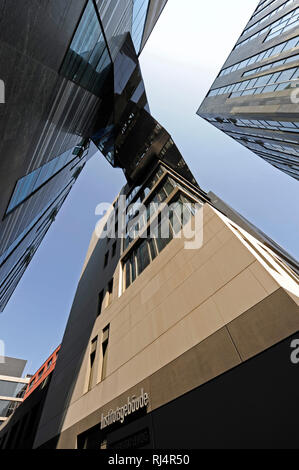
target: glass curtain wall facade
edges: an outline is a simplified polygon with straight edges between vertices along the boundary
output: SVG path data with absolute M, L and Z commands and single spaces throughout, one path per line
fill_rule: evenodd
M 28 378 L 22 378 L 22 374 L 26 363 L 24 360 L 7 357 L 3 357 L 0 366 L 0 426 L 7 421 L 7 420 L 23 402 L 27 387 L 30 379 Z
M 0 33 L 0 68 L 6 70 L 2 78 L 7 85 L 7 98 L 0 116 L 0 123 L 3 133 L 0 146 L 3 157 L 0 164 L 1 184 L 0 217 L 0 312 L 4 309 L 25 270 L 88 159 L 96 153 L 97 147 L 89 145 L 91 141 L 113 130 L 113 124 L 107 121 L 114 112 L 114 63 L 127 35 L 131 36 L 135 57 L 139 54 L 158 17 L 157 12 L 151 1 L 129 0 L 114 1 L 79 0 L 75 2 L 61 1 L 58 5 L 42 0 L 34 13 L 30 7 L 20 0 L 16 9 L 13 2 L 6 3 L 2 10 L 2 27 Z M 167 2 L 157 0 L 156 6 L 160 13 Z M 15 63 L 20 64 L 23 73 L 16 73 Z M 105 148 L 103 137 L 99 149 Z M 113 164 L 114 148 L 110 159 Z
M 299 82 L 299 10 L 298 1 L 286 1 L 277 0 L 260 2 L 258 6 L 232 52 L 225 63 L 198 111 L 198 115 L 205 119 L 249 149 L 269 163 L 295 179 L 299 179 L 299 140 L 298 93 L 296 89 Z

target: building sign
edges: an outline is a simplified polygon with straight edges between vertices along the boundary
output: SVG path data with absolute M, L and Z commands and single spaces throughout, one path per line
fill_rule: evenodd
M 3 80 L 0 80 L 0 104 L 4 104 L 5 102 L 5 85 Z
M 127 398 L 127 403 L 120 407 L 115 410 L 110 410 L 108 414 L 105 417 L 102 413 L 101 418 L 101 430 L 117 422 L 123 423 L 126 417 L 134 413 L 143 408 L 147 407 L 149 403 L 149 395 L 141 388 L 141 394 L 137 398 L 135 395 Z

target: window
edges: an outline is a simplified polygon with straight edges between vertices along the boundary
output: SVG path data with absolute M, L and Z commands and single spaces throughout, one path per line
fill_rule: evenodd
M 133 247 L 125 258 L 123 264 L 124 285 L 126 289 L 135 281 L 136 277 L 140 275 L 147 267 L 168 244 L 173 239 L 174 233 L 177 234 L 189 221 L 191 216 L 195 215 L 196 210 L 195 203 L 190 199 L 180 194 L 171 204 L 169 217 L 163 217 L 163 211 L 154 222 L 157 225 L 152 227 L 151 237 L 145 240 L 139 242 Z
M 288 58 L 273 62 L 264 66 L 259 67 L 255 69 L 250 70 L 244 73 L 243 76 L 245 77 L 262 72 L 280 66 L 293 62 L 295 62 L 299 60 L 299 56 L 297 53 L 296 55 L 289 57 Z
M 52 366 L 53 362 L 53 361 L 52 357 L 48 362 L 47 365 L 47 369 L 48 369 Z
M 6 213 L 7 214 L 11 212 L 25 200 L 29 197 L 35 192 L 51 178 L 60 171 L 68 164 L 72 161 L 79 158 L 74 155 L 73 149 L 67 151 L 59 156 L 46 163 L 42 166 L 19 180 L 18 181 L 15 188 L 8 207 Z
M 210 92 L 208 96 L 213 96 L 217 95 L 230 94 L 229 98 L 238 97 L 245 95 L 251 94 L 260 94 L 269 92 L 283 90 L 291 87 L 292 81 L 299 79 L 299 67 L 294 67 L 281 72 L 277 72 L 270 74 L 264 75 L 258 78 L 253 79 L 235 83 L 228 86 L 215 89 Z
M 112 248 L 112 257 L 114 257 L 116 253 L 117 243 L 118 242 L 114 242 Z
M 66 56 L 63 64 L 61 68 L 61 73 L 67 78 L 73 81 L 96 95 L 100 94 L 108 74 L 111 68 L 111 63 L 108 50 L 106 44 L 95 8 L 92 0 L 89 0 L 80 22 L 78 26 L 69 49 Z
M 277 14 L 283 9 L 290 5 L 295 1 L 293 0 L 288 0 L 280 6 L 262 18 L 251 26 L 245 29 L 242 35 L 244 35 L 266 21 L 270 20 L 269 19 Z
M 88 385 L 88 390 L 89 392 L 92 388 L 94 379 L 95 367 L 95 361 L 96 357 L 97 345 L 98 337 L 96 337 L 92 340 L 91 344 L 90 361 L 90 369 Z
M 38 376 L 38 380 L 41 378 L 44 373 L 44 369 L 45 371 L 44 367 L 43 369 L 39 371 Z
M 259 37 L 259 36 L 268 32 L 268 34 L 265 41 L 267 41 L 278 35 L 283 33 L 298 25 L 298 20 L 299 8 L 296 8 L 289 13 L 284 16 L 251 36 L 245 40 L 236 45 L 235 48 L 236 49 L 246 44 L 250 41 Z M 290 0 L 286 3 L 290 4 Z M 283 7 L 287 4 L 283 4 L 282 7 Z
M 30 382 L 29 387 L 30 390 L 33 386 L 35 382 L 35 378 Z
M 139 206 L 135 202 L 136 206 L 130 207 L 127 216 L 127 229 L 125 244 L 125 249 L 129 246 L 132 241 L 138 236 L 147 223 L 155 214 L 159 208 L 159 204 L 163 203 L 171 194 L 176 186 L 179 186 L 170 178 L 165 178 L 161 183 L 161 185 L 158 185 L 157 192 L 154 192 L 146 203 L 146 210 L 141 210 Z M 151 186 L 153 181 L 157 182 L 159 177 L 163 176 L 164 173 L 162 169 L 160 169 L 149 182 L 147 186 Z M 130 221 L 134 218 L 134 221 Z
M 24 388 L 26 389 L 27 388 L 27 384 L 2 380 L 0 380 L 0 386 L 1 396 L 9 397 L 22 398 L 24 394 Z
M 149 0 L 134 0 L 133 9 L 132 35 L 132 39 L 137 53 L 140 51 L 141 43 L 145 24 L 148 6 L 149 4 Z
M 113 279 L 109 282 L 108 287 L 108 297 L 107 306 L 109 306 L 110 305 L 112 301 L 113 287 Z
M 98 307 L 97 316 L 99 316 L 100 315 L 102 311 L 102 307 L 104 298 L 104 290 L 102 290 L 99 295 L 98 300 Z
M 138 274 L 140 275 L 150 263 L 150 258 L 148 244 L 147 240 L 141 243 L 137 249 L 136 254 L 137 264 Z
M 257 128 L 262 129 L 266 129 L 283 131 L 294 132 L 298 133 L 299 131 L 299 122 L 274 121 L 256 120 L 237 119 L 236 125 L 239 127 Z
M 108 265 L 109 255 L 109 250 L 105 255 L 104 264 L 104 268 Z
M 104 380 L 106 377 L 107 371 L 107 367 L 108 347 L 110 330 L 110 325 L 107 325 L 103 331 L 102 344 L 102 363 L 101 380 Z

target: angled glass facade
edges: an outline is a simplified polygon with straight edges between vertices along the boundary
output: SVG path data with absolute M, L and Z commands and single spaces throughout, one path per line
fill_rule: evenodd
M 3 137 L 0 144 L 2 157 L 0 164 L 1 183 L 0 216 L 0 310 L 3 310 L 65 199 L 86 163 L 96 152 L 98 148 L 89 145 L 92 139 L 112 165 L 125 168 L 124 161 L 119 160 L 122 144 L 116 141 L 122 116 L 117 114 L 116 97 L 128 93 L 128 81 L 138 62 L 137 58 L 156 21 L 165 1 L 139 0 L 77 0 L 73 2 L 62 0 L 58 2 L 41 2 L 33 18 L 26 2 L 21 2 L 20 8 L 16 9 L 11 2 L 5 3 L 1 11 L 2 15 L 0 68 L 5 70 L 3 80 L 10 84 L 10 90 L 19 90 L 20 93 L 8 94 L 3 113 L 0 117 L 0 125 L 3 130 Z M 144 109 L 148 110 L 143 83 L 138 72 L 135 78 L 136 86 L 129 97 L 136 108 L 143 102 Z M 13 64 L 20 64 L 22 72 L 17 73 Z M 28 18 L 28 22 L 20 21 L 20 18 Z M 127 41 L 131 42 L 128 50 Z M 7 53 L 11 60 L 7 61 Z
M 260 2 L 258 6 L 232 52 L 228 58 L 198 111 L 198 115 L 202 117 L 252 151 L 267 162 L 294 178 L 299 180 L 299 140 L 298 131 L 299 127 L 297 91 L 299 80 L 299 11 L 298 2 L 289 0 L 284 2 L 278 1 L 268 1 Z

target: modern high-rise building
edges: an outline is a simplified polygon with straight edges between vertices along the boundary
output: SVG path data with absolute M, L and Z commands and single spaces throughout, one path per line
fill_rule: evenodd
M 53 371 L 55 369 L 56 363 L 61 346 L 59 345 L 55 350 L 42 365 L 30 379 L 24 395 L 24 400 L 26 400 L 47 378 Z
M 107 113 L 105 131 L 99 133 L 95 142 L 113 165 L 124 169 L 127 181 L 105 217 L 101 219 L 91 240 L 59 354 L 59 359 L 51 380 L 34 441 L 34 448 L 122 449 L 127 448 L 181 448 L 290 446 L 297 441 L 296 422 L 288 420 L 296 403 L 297 370 L 291 361 L 292 345 L 299 326 L 298 262 L 212 193 L 206 193 L 198 185 L 170 135 L 150 114 L 138 61 L 130 35 L 126 35 L 115 62 L 128 73 L 119 75 L 115 71 L 114 114 Z
M 157 448 L 274 448 L 298 446 L 297 422 L 292 418 L 297 399 L 298 368 L 291 362 L 292 346 L 299 328 L 299 297 L 298 276 L 283 259 L 284 254 L 274 247 L 270 248 L 267 239 L 212 194 L 205 194 L 196 186 L 157 157 L 155 163 L 149 160 L 143 180 L 123 188 L 113 205 L 113 212 L 99 226 L 92 238 L 64 336 L 59 360 L 53 375 L 37 431 L 34 448 L 100 449 Z M 188 248 L 189 237 L 180 236 L 190 221 L 194 224 L 195 246 Z M 158 203 L 166 203 L 171 209 L 167 217 Z M 124 225 L 123 237 L 112 236 Z M 141 211 L 136 215 L 139 204 L 143 204 Z M 154 227 L 152 236 L 148 227 Z
M 1 357 L 0 368 L 0 425 L 4 425 L 23 401 L 28 384 L 30 380 L 27 376 L 25 379 L 22 375 L 27 362 L 26 360 L 19 359 L 8 357 Z
M 104 22 L 106 10 L 108 19 L 120 2 L 98 2 L 104 9 L 100 13 L 113 66 L 107 72 L 110 78 L 98 84 L 101 91 L 101 111 L 97 114 L 91 140 L 113 166 L 123 169 L 127 182 L 104 217 L 100 221 L 92 237 L 59 353 L 59 358 L 36 416 L 32 447 L 61 449 L 204 448 L 287 447 L 298 446 L 297 420 L 293 418 L 297 403 L 297 369 L 291 358 L 299 325 L 298 263 L 270 239 L 212 193 L 207 193 L 200 188 L 169 133 L 151 116 L 139 64 L 134 30 L 120 29 L 126 21 L 119 23 L 119 30 L 112 21 Z M 64 57 L 63 72 L 66 76 L 95 90 L 94 71 L 91 66 L 84 75 L 81 69 L 86 44 L 92 37 L 92 28 L 102 23 L 90 21 L 90 12 L 96 11 L 94 3 L 88 2 L 71 40 L 73 45 Z M 14 432 L 8 428 L 0 433 L 1 447 L 12 447 Z M 91 57 L 96 57 L 102 44 L 98 42 Z M 149 3 L 148 13 L 158 3 Z M 36 395 L 35 390 L 22 406 Z
M 299 92 L 297 87 L 299 83 L 299 0 L 261 0 L 234 48 L 225 63 L 198 111 L 198 115 L 205 119 L 272 165 L 294 178 L 299 179 Z
M 106 114 L 113 114 L 113 101 L 110 93 L 121 81 L 114 83 L 115 63 L 125 35 L 130 33 L 137 56 L 141 52 L 167 0 L 66 0 L 51 2 L 44 0 L 37 3 L 12 0 L 1 5 L 0 55 L 1 91 L 5 91 L 5 102 L 0 105 L 1 152 L 0 171 L 1 192 L 0 205 L 0 312 L 4 308 L 85 164 L 97 149 L 89 143 L 104 132 Z
M 0 394 L 4 387 L 11 392 L 14 390 L 14 396 L 18 395 L 16 400 L 12 401 L 6 418 L 0 427 L 0 449 L 30 449 L 32 448 L 41 414 L 53 372 L 55 368 L 60 348 L 59 345 L 37 371 L 34 375 L 27 376 L 27 379 L 18 379 L 18 383 L 14 385 L 15 389 L 12 388 L 17 379 L 9 378 L 5 377 L 5 381 L 0 380 Z M 15 365 L 21 362 L 18 360 L 9 358 L 8 366 Z M 27 361 L 22 361 L 25 365 Z M 0 373 L 2 372 L 0 364 Z M 7 365 L 5 371 L 7 372 Z

